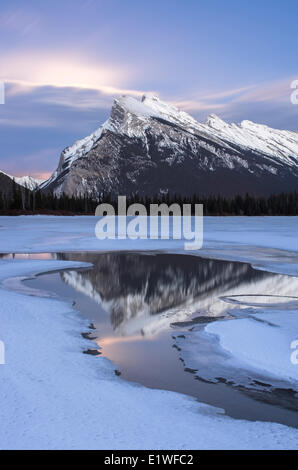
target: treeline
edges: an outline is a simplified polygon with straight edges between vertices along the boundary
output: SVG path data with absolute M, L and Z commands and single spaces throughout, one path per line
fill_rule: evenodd
M 149 215 L 150 204 L 156 204 L 165 203 L 169 205 L 176 203 L 182 207 L 183 204 L 191 204 L 193 209 L 195 204 L 204 204 L 204 215 L 266 216 L 294 216 L 298 215 L 298 192 L 278 194 L 267 197 L 257 197 L 248 195 L 244 196 L 238 196 L 227 198 L 220 195 L 216 196 L 202 197 L 195 195 L 191 197 L 182 197 L 178 195 L 168 195 L 149 197 L 142 197 L 135 195 L 127 198 L 127 206 L 133 203 L 142 203 L 146 208 Z M 0 194 L 0 213 L 3 215 L 7 214 L 30 213 L 76 214 L 94 214 L 98 204 L 105 202 L 113 205 L 117 213 L 117 199 L 106 194 L 102 194 L 97 197 L 69 197 L 63 193 L 60 197 L 38 191 L 32 191 L 14 184 L 9 195 Z
M 94 214 L 98 201 L 88 197 L 82 197 L 78 198 L 74 197 L 69 197 L 64 194 L 58 197 L 53 194 L 39 191 L 32 191 L 13 183 L 12 190 L 9 194 L 2 194 L 0 190 L 0 212 L 3 216 L 4 214 L 27 213 L 57 213 L 57 215 L 66 213 L 77 214 Z
M 216 196 L 202 197 L 195 195 L 191 197 L 182 197 L 176 194 L 172 196 L 167 195 L 150 197 L 141 197 L 137 195 L 127 198 L 127 206 L 134 203 L 139 203 L 145 205 L 148 215 L 150 210 L 150 204 L 159 204 L 164 203 L 168 205 L 176 203 L 182 208 L 183 204 L 191 204 L 194 215 L 194 204 L 203 204 L 204 208 L 204 215 L 217 216 L 221 215 L 250 216 L 272 216 L 276 215 L 293 216 L 298 215 L 298 191 L 290 193 L 283 193 L 276 195 L 272 195 L 268 197 L 257 197 L 248 195 L 244 196 L 239 195 L 229 198 L 219 195 Z M 103 198 L 100 202 L 106 202 L 112 204 L 117 211 L 117 201 L 108 196 Z

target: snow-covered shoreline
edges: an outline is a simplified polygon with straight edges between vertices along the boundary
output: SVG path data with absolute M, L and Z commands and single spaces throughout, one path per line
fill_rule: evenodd
M 292 351 L 291 346 L 292 342 L 298 339 L 297 331 L 298 311 L 286 313 L 281 310 L 277 311 L 265 312 L 261 310 L 260 313 L 256 313 L 248 318 L 233 320 L 228 324 L 225 322 L 219 322 L 208 325 L 205 330 L 209 334 L 215 335 L 219 337 L 220 345 L 224 350 L 230 352 L 239 362 L 243 368 L 249 369 L 254 369 L 260 373 L 264 374 L 277 380 L 283 379 L 293 389 L 298 390 L 298 366 L 293 364 L 291 360 Z
M 249 389 L 262 390 L 269 392 L 277 389 L 286 393 L 292 390 L 293 396 L 298 389 L 298 369 L 297 364 L 292 363 L 291 359 L 294 355 L 294 350 L 290 347 L 298 340 L 297 329 L 298 312 L 285 314 L 282 310 L 265 312 L 250 312 L 247 318 L 214 321 L 203 328 L 194 328 L 191 332 L 175 338 L 176 344 L 179 349 L 181 357 L 186 367 L 194 371 L 199 378 L 216 383 L 218 378 L 236 386 L 242 386 Z M 206 344 L 208 348 L 208 359 L 205 352 Z
M 298 449 L 298 430 L 274 423 L 251 422 L 229 418 L 213 407 L 202 404 L 191 398 L 172 392 L 150 389 L 126 382 L 115 376 L 112 363 L 101 357 L 92 357 L 81 353 L 91 344 L 80 335 L 89 326 L 70 304 L 60 299 L 49 297 L 41 297 L 11 290 L 3 282 L 10 278 L 33 276 L 37 273 L 82 266 L 78 263 L 63 261 L 8 259 L 1 259 L 0 264 L 0 314 L 1 322 L 0 339 L 5 342 L 6 364 L 0 366 L 0 449 L 108 449 L 134 449 L 138 448 L 164 449 Z M 100 247 L 91 230 L 94 219 L 84 221 L 78 226 L 76 218 L 68 219 L 73 223 L 46 217 L 6 218 L 0 219 L 1 252 L 62 251 L 64 246 L 71 252 L 70 240 L 75 244 L 75 250 L 109 249 L 104 244 Z M 169 241 L 170 249 L 179 249 L 175 242 Z M 150 240 L 141 245 L 144 251 L 150 246 Z M 37 231 L 38 224 L 41 230 Z

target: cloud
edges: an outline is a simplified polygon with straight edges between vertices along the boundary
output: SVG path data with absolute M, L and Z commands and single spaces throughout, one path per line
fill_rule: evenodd
M 188 99 L 183 98 L 181 99 L 177 98 L 171 101 L 171 103 L 186 111 L 190 112 L 207 111 L 211 112 L 223 110 L 232 102 L 243 96 L 248 92 L 256 88 L 255 84 L 242 87 L 225 90 L 221 90 L 214 92 L 208 90 L 204 92 L 197 93 L 193 93 Z
M 128 95 L 139 97 L 143 95 L 145 89 L 137 89 L 126 85 L 132 80 L 137 80 L 137 73 L 129 68 L 96 62 L 69 52 L 52 53 L 43 51 L 42 53 L 35 53 L 29 52 L 9 54 L 3 54 L 1 58 L 2 70 L 0 77 L 6 84 L 6 97 L 7 103 L 13 99 L 20 97 L 29 96 L 32 103 L 36 103 L 80 110 L 105 109 L 110 109 L 112 102 L 112 98 L 122 95 Z M 17 116 L 12 123 L 10 119 L 11 125 L 19 125 Z M 42 121 L 52 126 L 51 122 L 45 117 Z M 26 123 L 19 124 L 27 127 Z
M 129 82 L 140 79 L 136 71 L 124 66 L 118 66 L 97 62 L 86 57 L 81 57 L 72 52 L 64 51 L 57 53 L 43 51 L 41 52 L 27 52 L 2 55 L 1 59 L 3 74 L 1 78 L 9 85 L 6 95 L 7 99 L 21 95 L 31 94 L 33 100 L 46 104 L 79 109 L 108 109 L 111 105 L 111 98 L 122 94 L 139 97 L 144 93 L 145 89 L 126 86 Z M 165 96 L 165 99 L 187 112 L 201 113 L 206 112 L 217 112 L 226 114 L 239 103 L 240 107 L 245 103 L 287 102 L 291 93 L 290 84 L 293 78 L 289 78 L 277 82 L 257 84 L 250 84 L 241 87 L 212 91 L 196 92 L 184 97 L 177 97 Z
M 208 94 L 204 94 L 204 98 L 208 100 L 220 99 L 224 99 L 241 95 L 255 87 L 255 85 L 250 85 L 242 87 L 230 89 L 228 90 L 224 90 L 217 92 Z
M 43 128 L 56 127 L 57 125 L 56 121 L 54 119 L 50 119 L 43 117 L 42 119 L 40 116 L 36 118 L 26 116 L 26 118 L 11 116 L 9 116 L 4 118 L 0 118 L 0 125 L 7 126 L 19 127 L 24 128 Z
M 176 99 L 178 100 L 169 100 L 170 103 L 182 110 L 187 112 L 208 111 L 216 110 L 220 110 L 225 108 L 225 104 L 219 103 L 213 103 L 205 101 L 201 101 L 193 99 L 186 100 L 182 100 Z
M 44 52 L 37 53 L 27 53 L 1 54 L 2 80 L 12 85 L 7 96 L 14 96 L 21 94 L 32 93 L 35 89 L 43 87 L 64 88 L 71 88 L 81 90 L 94 90 L 106 95 L 110 95 L 129 94 L 133 96 L 140 96 L 144 91 L 122 85 L 128 82 L 132 75 L 136 76 L 136 73 L 127 67 L 123 67 L 96 62 L 77 56 L 73 53 L 67 51 L 58 53 Z
M 292 91 L 291 84 L 294 78 L 290 77 L 279 81 L 250 85 L 234 89 L 229 89 L 216 92 L 195 93 L 187 99 L 177 99 L 170 101 L 175 105 L 184 110 L 191 113 L 208 113 L 217 112 L 224 118 L 232 118 L 242 113 L 242 119 L 246 119 L 245 113 L 247 108 L 251 112 L 254 108 L 256 111 L 256 115 L 260 115 L 262 108 L 267 120 L 269 110 L 276 109 L 282 111 L 284 115 L 292 116 L 298 109 L 295 110 L 290 100 Z
M 242 96 L 238 97 L 234 102 L 244 102 L 242 101 L 251 102 L 255 102 L 278 101 L 286 101 L 290 103 L 291 89 L 291 84 L 294 78 L 288 78 L 279 81 L 263 84 L 260 85 L 249 91 Z
M 104 110 L 108 112 L 112 104 L 112 98 L 122 95 L 141 97 L 144 92 L 158 94 L 156 90 L 145 90 L 141 87 L 129 86 L 133 83 L 142 83 L 143 78 L 139 72 L 129 67 L 100 62 L 86 56 L 82 57 L 74 52 L 62 51 L 56 53 L 49 51 L 35 52 L 2 53 L 2 79 L 7 82 L 6 93 L 7 104 L 28 95 L 27 105 L 39 104 L 44 106 L 44 114 L 41 120 L 33 115 L 26 120 L 20 119 L 19 115 L 9 117 L 4 115 L 0 123 L 10 125 L 26 127 L 49 127 L 60 125 L 54 116 L 50 118 L 50 108 L 56 108 L 56 113 L 68 109 L 83 112 Z M 297 112 L 290 103 L 291 91 L 290 85 L 293 79 L 298 77 L 290 77 L 279 81 L 264 83 L 254 83 L 232 88 L 212 90 L 203 90 L 199 92 L 186 93 L 182 96 L 173 96 L 165 89 L 162 98 L 183 110 L 192 114 L 199 120 L 204 119 L 207 114 L 215 113 L 228 120 L 247 119 L 247 113 L 252 116 L 252 110 L 256 109 L 256 116 L 253 120 L 259 119 L 263 108 L 265 122 L 269 125 L 280 122 L 275 116 L 269 117 L 272 110 L 284 116 L 289 116 L 285 121 L 284 128 Z M 19 109 L 24 108 L 24 103 L 19 101 Z

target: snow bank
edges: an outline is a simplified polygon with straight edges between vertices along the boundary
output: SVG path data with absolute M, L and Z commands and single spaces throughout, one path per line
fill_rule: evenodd
M 243 386 L 250 389 L 271 390 L 275 388 L 286 390 L 290 389 L 298 391 L 298 366 L 292 360 L 296 350 L 292 348 L 294 342 L 298 340 L 297 328 L 298 316 L 297 310 L 289 312 L 285 310 L 263 312 L 260 308 L 259 313 L 250 308 L 243 312 L 230 310 L 230 314 L 246 315 L 246 318 L 241 318 L 215 321 L 202 328 L 197 328 L 191 332 L 184 333 L 182 340 L 180 335 L 174 339 L 181 352 L 181 356 L 186 367 L 195 371 L 196 375 L 211 382 L 216 382 L 224 380 L 235 386 Z
M 298 310 L 293 312 L 279 311 L 268 313 L 259 313 L 250 318 L 239 319 L 228 321 L 220 321 L 207 325 L 205 329 L 207 333 L 212 334 L 217 336 L 221 347 L 230 353 L 244 369 L 261 374 L 266 378 L 282 379 L 288 382 L 294 389 L 298 390 L 298 365 L 291 362 L 291 356 L 294 351 L 290 348 L 293 341 L 298 340 L 297 326 L 298 322 Z

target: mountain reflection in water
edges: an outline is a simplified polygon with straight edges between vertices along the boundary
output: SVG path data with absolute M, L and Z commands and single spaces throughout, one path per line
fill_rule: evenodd
M 140 333 L 145 336 L 153 335 L 169 327 L 172 322 L 183 321 L 190 318 L 193 314 L 214 317 L 221 315 L 227 311 L 228 306 L 223 302 L 219 300 L 219 296 L 228 293 L 239 293 L 238 287 L 242 288 L 241 293 L 247 293 L 250 285 L 252 292 L 262 292 L 262 283 L 275 275 L 255 270 L 249 265 L 241 263 L 229 262 L 201 258 L 189 255 L 125 253 L 70 253 L 57 254 L 58 259 L 91 262 L 95 268 L 83 271 L 66 271 L 61 274 L 63 281 L 92 298 L 109 314 L 111 324 L 115 333 L 119 335 L 126 336 Z

